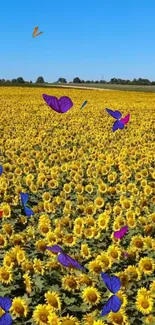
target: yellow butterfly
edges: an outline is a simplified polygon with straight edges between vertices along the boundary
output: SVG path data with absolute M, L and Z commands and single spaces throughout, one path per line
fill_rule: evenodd
M 37 32 L 39 27 L 35 27 L 33 33 L 32 38 L 33 36 L 33 38 L 42 34 L 44 32 L 39 32 L 37 35 Z

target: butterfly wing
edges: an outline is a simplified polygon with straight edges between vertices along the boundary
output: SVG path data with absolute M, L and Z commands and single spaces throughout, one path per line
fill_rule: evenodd
M 32 37 L 36 37 L 35 36 L 37 32 L 39 27 L 35 27 L 33 33 Z
M 66 96 L 64 96 L 60 98 L 59 101 L 60 108 L 60 112 L 63 113 L 67 112 L 73 105 L 73 104 L 72 100 L 68 97 Z
M 81 109 L 86 105 L 88 101 L 87 100 L 85 101 L 84 102 L 81 107 L 80 109 Z
M 0 176 L 1 176 L 3 172 L 3 168 L 1 164 L 0 166 Z
M 42 34 L 44 32 L 39 32 L 39 33 L 34 36 L 36 37 Z
M 26 193 L 20 192 L 21 201 L 23 206 L 27 204 L 26 203 L 28 202 L 29 197 L 28 193 Z
M 24 206 L 24 210 L 27 217 L 31 217 L 33 214 L 34 216 L 34 214 L 33 210 L 28 207 Z
M 0 325 L 12 325 L 12 318 L 10 314 L 8 313 L 4 313 L 0 318 Z
M 118 129 L 123 129 L 124 128 L 124 124 L 120 121 L 119 120 L 115 121 L 113 125 L 112 130 L 114 132 Z
M 126 234 L 128 230 L 128 226 L 124 226 L 126 227 L 122 227 L 119 231 L 114 232 L 114 237 L 118 239 L 120 239 Z
M 121 287 L 121 283 L 120 279 L 116 276 L 114 276 L 110 277 L 107 273 L 101 272 L 101 276 L 105 284 L 110 291 L 114 294 L 119 291 Z
M 75 260 L 68 255 L 63 253 L 64 254 L 59 254 L 58 257 L 59 264 L 60 262 L 63 266 L 77 268 L 83 270 L 85 269 Z
M 47 105 L 55 111 L 59 113 L 61 113 L 60 106 L 58 98 L 54 96 L 51 96 L 44 94 L 42 96 Z
M 8 297 L 3 297 L 5 298 L 1 297 L 0 298 L 0 307 L 5 311 L 9 311 L 10 307 L 11 309 L 12 304 L 11 299 Z
M 0 210 L 0 217 L 1 219 L 3 215 L 3 211 L 1 210 Z
M 46 246 L 46 250 L 47 249 L 55 253 L 62 253 L 63 251 L 61 247 L 57 245 L 52 245 L 54 246 Z
M 120 119 L 122 115 L 119 111 L 115 110 L 117 111 L 113 111 L 107 108 L 106 109 L 106 110 L 112 117 L 116 119 Z
M 111 300 L 111 308 L 112 312 L 116 313 L 117 312 L 120 310 L 122 303 L 120 299 L 115 295 L 114 294 L 111 298 L 110 296 Z
M 130 119 L 130 114 L 127 115 L 123 118 L 120 120 L 124 125 L 128 123 Z

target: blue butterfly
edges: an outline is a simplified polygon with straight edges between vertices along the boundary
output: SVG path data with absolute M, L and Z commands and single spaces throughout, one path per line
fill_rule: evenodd
M 111 109 L 106 108 L 106 110 L 112 117 L 116 119 L 116 120 L 113 125 L 112 130 L 114 132 L 118 129 L 123 129 L 124 127 L 124 123 L 120 120 L 119 120 L 122 116 L 122 114 L 118 111 L 117 110 L 115 111 L 109 110 Z
M 10 314 L 8 312 L 12 304 L 11 299 L 8 297 L 0 297 L 0 306 L 5 312 L 0 318 L 0 325 L 12 325 L 12 318 Z
M 84 102 L 80 108 L 81 109 L 86 105 L 88 101 L 87 100 L 85 101 Z
M 28 207 L 26 205 L 28 201 L 29 197 L 28 193 L 26 193 L 20 192 L 21 201 L 24 209 L 24 211 L 26 215 L 26 216 L 31 217 L 29 216 L 34 215 L 34 212 Z
M 0 166 L 0 176 L 1 176 L 3 172 L 3 168 L 1 164 Z
M 111 277 L 107 274 L 103 272 L 101 272 L 101 276 L 105 284 L 111 293 L 113 293 L 113 294 L 108 300 L 104 306 L 101 313 L 101 316 L 104 316 L 111 312 L 111 311 L 115 313 L 119 311 L 120 308 L 122 303 L 120 299 L 115 295 L 120 289 L 121 287 L 121 283 L 120 279 L 116 276 L 113 276 Z

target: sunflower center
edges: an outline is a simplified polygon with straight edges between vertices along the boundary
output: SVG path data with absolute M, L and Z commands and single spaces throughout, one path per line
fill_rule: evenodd
M 68 244 L 69 243 L 72 243 L 73 241 L 73 237 L 71 236 L 70 235 L 67 239 Z
M 23 315 L 24 313 L 24 309 L 22 305 L 18 305 L 20 306 L 16 306 L 15 309 L 15 310 L 18 314 Z
M 135 244 L 138 248 L 142 248 L 143 246 L 143 242 L 141 240 L 137 240 L 135 243 Z
M 42 314 L 41 316 L 40 314 L 40 319 L 42 322 L 47 323 L 48 322 L 48 318 L 46 314 Z
M 4 239 L 2 238 L 0 238 L 0 245 L 4 245 Z
M 76 289 L 77 284 L 75 280 L 71 279 L 70 278 L 67 282 L 67 283 L 69 287 L 74 289 L 75 287 Z
M 123 320 L 123 319 L 122 315 L 114 315 L 113 319 L 115 323 L 120 324 L 122 324 Z
M 111 254 L 111 255 L 113 258 L 117 258 L 118 257 L 118 253 L 116 251 L 112 251 Z
M 102 269 L 100 265 L 97 265 L 94 267 L 94 271 L 97 273 L 101 272 Z
M 49 302 L 54 308 L 58 308 L 58 302 L 56 298 L 54 297 L 50 297 Z
M 90 292 L 88 297 L 89 299 L 89 301 L 93 302 L 91 303 L 96 302 L 97 298 L 97 296 L 95 292 Z
M 8 280 L 9 278 L 9 273 L 5 272 L 3 272 L 2 271 L 1 276 L 4 280 Z
M 142 301 L 142 303 L 141 304 L 144 309 L 147 309 L 149 307 L 149 303 L 146 301 Z
M 152 270 L 152 265 L 149 263 L 148 263 L 144 265 L 145 270 Z

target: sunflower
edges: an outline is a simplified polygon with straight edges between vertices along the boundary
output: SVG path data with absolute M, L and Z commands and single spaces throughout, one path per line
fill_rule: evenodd
M 69 316 L 61 317 L 61 325 L 80 325 L 80 323 L 76 317 L 71 316 L 67 315 Z
M 136 299 L 136 306 L 137 310 L 143 313 L 144 314 L 148 314 L 152 312 L 153 310 L 153 298 L 146 296 L 140 295 L 138 292 Z
M 50 202 L 51 198 L 51 194 L 48 192 L 44 192 L 42 196 L 43 201 L 46 202 Z
M 102 183 L 98 184 L 98 192 L 103 194 L 107 192 L 107 186 L 104 182 L 100 182 Z
M 85 303 L 89 304 L 90 305 L 97 305 L 100 301 L 100 296 L 101 298 L 99 291 L 95 288 L 91 286 L 88 286 L 88 287 L 84 289 L 82 293 L 82 297 Z
M 85 191 L 90 194 L 92 194 L 94 190 L 92 184 L 87 184 L 85 187 Z
M 90 258 L 91 256 L 91 251 L 88 245 L 89 244 L 81 244 L 81 254 L 84 260 L 85 259 L 86 260 Z
M 100 274 L 102 271 L 102 263 L 98 260 L 96 258 L 96 260 L 89 262 L 88 267 L 89 271 L 94 274 Z
M 124 312 L 123 309 L 121 312 L 121 310 L 115 313 L 111 312 L 110 313 L 108 316 L 108 320 L 110 320 L 113 325 L 123 325 L 127 323 L 127 317 Z
M 28 313 L 28 306 L 26 302 L 23 298 L 17 297 L 15 297 L 12 302 L 12 305 L 10 311 L 17 317 L 26 317 Z
M 79 286 L 77 280 L 74 276 L 68 275 L 66 277 L 65 275 L 62 279 L 62 287 L 66 290 L 72 292 L 73 292 L 79 288 Z
M 96 206 L 95 208 L 94 204 L 90 203 L 86 205 L 85 210 L 85 214 L 89 216 L 93 216 L 96 212 Z
M 151 315 L 146 316 L 144 321 L 146 322 L 144 323 L 150 325 L 148 324 L 153 325 L 155 324 L 155 318 L 153 314 L 149 314 Z
M 12 280 L 13 282 L 13 274 L 11 269 L 7 267 L 3 266 L 1 267 L 0 268 L 0 282 L 4 284 L 10 284 L 11 282 Z
M 101 230 L 105 229 L 107 230 L 110 219 L 110 218 L 109 214 L 108 214 L 104 212 L 105 213 L 103 213 L 98 216 L 98 221 L 97 219 L 98 226 Z
M 49 314 L 48 319 L 49 323 L 47 324 L 52 325 L 61 325 L 61 320 L 60 319 L 56 314 L 52 312 L 52 314 L 50 311 L 50 316 Z
M 101 197 L 97 197 L 94 201 L 94 205 L 97 210 L 102 208 L 104 205 L 104 199 Z
M 5 236 L 1 234 L 0 235 L 0 248 L 3 248 L 7 246 L 7 240 Z
M 128 303 L 128 301 L 127 296 L 124 292 L 123 290 L 118 290 L 120 291 L 115 294 L 121 301 L 122 305 L 120 306 L 125 307 Z
M 34 310 L 33 315 L 32 317 L 36 324 L 40 325 L 44 325 L 49 324 L 49 321 L 50 311 L 46 305 L 42 305 L 40 304 L 36 306 Z
M 143 257 L 145 258 L 141 258 L 139 262 L 139 268 L 141 272 L 147 275 L 151 275 L 154 271 L 155 267 L 155 264 L 154 259 L 147 257 Z
M 3 233 L 5 233 L 9 238 L 13 233 L 13 226 L 12 225 L 8 223 L 4 223 L 2 226 Z
M 3 214 L 3 218 L 10 218 L 11 214 L 11 209 L 9 204 L 3 204 L 2 206 Z
M 59 296 L 56 292 L 52 292 L 48 291 L 44 296 L 45 296 L 46 303 L 51 307 L 52 311 L 57 311 L 61 310 L 61 301 Z
M 24 282 L 26 289 L 26 291 L 29 295 L 32 291 L 32 282 L 30 277 L 26 272 L 23 276 Z
M 68 247 L 72 247 L 76 245 L 76 242 L 77 240 L 75 236 L 71 234 L 67 234 L 69 235 L 66 235 L 63 237 L 63 241 L 66 246 Z
M 43 275 L 44 273 L 44 268 L 43 263 L 40 259 L 34 258 L 33 266 L 35 273 L 37 273 Z
M 3 266 L 8 269 L 12 269 L 14 265 L 14 263 L 13 263 L 11 258 L 9 254 L 5 254 L 3 261 Z
M 46 248 L 45 248 L 47 245 L 46 241 L 43 239 L 39 239 L 41 240 L 36 241 L 35 245 L 37 250 L 42 253 L 44 252 Z
M 96 320 L 98 321 L 95 320 L 92 325 L 107 325 L 101 320 Z
M 81 238 L 83 234 L 83 227 L 79 226 L 80 225 L 75 225 L 73 229 L 73 232 L 74 236 Z
M 93 325 L 95 316 L 96 316 L 96 311 L 95 311 L 91 313 L 86 313 L 83 318 L 84 325 Z M 104 325 L 104 323 L 102 324 Z
M 101 265 L 104 271 L 106 271 L 106 270 L 111 268 L 112 263 L 112 259 L 110 258 L 106 252 L 104 252 L 102 253 L 100 254 L 102 255 L 98 255 L 96 259 L 96 261 L 98 261 Z
M 144 238 L 141 236 L 133 236 L 130 243 L 130 247 L 133 247 L 137 249 L 138 250 L 142 250 L 144 245 Z
M 118 260 L 119 262 L 121 255 L 121 251 L 117 246 L 111 245 L 108 247 L 108 251 L 107 252 L 109 257 L 110 255 L 110 258 L 114 260 Z
M 139 281 L 141 278 L 141 271 L 140 273 L 139 268 L 131 265 L 129 265 L 125 271 L 129 276 L 130 280 L 134 281 L 133 280 Z

